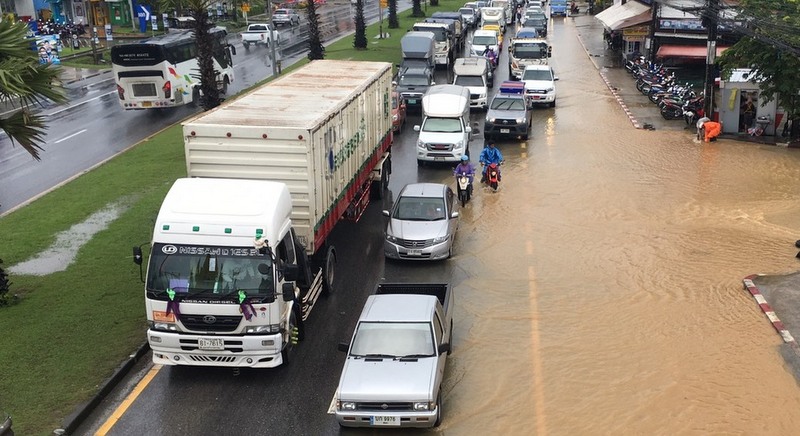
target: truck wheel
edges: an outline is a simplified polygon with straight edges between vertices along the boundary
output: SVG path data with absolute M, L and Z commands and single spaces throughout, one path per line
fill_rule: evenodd
M 245 42 L 247 41 L 243 42 L 243 45 L 245 49 L 246 50 L 250 51 L 249 50 L 249 44 L 250 46 L 249 42 Z
M 230 78 L 226 75 L 223 79 L 223 85 L 221 91 L 222 94 L 226 94 L 227 95 L 228 90 L 228 86 L 230 82 L 229 79 Z
M 389 181 L 389 173 L 385 162 L 382 167 L 381 174 L 381 179 L 378 181 L 373 183 L 371 187 L 371 192 L 373 199 L 379 200 L 384 198 L 385 194 L 388 189 Z
M 298 322 L 299 318 L 297 315 L 296 305 L 290 315 L 287 327 L 287 332 L 288 336 L 287 341 L 281 352 L 282 359 L 284 364 L 288 364 L 292 358 L 294 349 L 296 345 L 295 337 L 299 342 L 300 338 L 300 333 L 301 327 Z
M 326 251 L 322 272 L 323 288 L 323 292 L 327 295 L 333 294 L 335 290 L 335 280 L 336 258 L 335 251 L 333 246 L 329 246 Z

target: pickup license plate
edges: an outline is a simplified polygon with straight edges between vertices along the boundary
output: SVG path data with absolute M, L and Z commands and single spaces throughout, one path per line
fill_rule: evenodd
M 407 100 L 407 103 L 410 104 L 416 104 L 417 102 L 417 100 L 415 99 L 411 99 Z
M 198 345 L 201 350 L 224 350 L 224 339 L 207 339 L 199 338 L 198 341 Z
M 400 426 L 400 420 L 398 417 L 390 416 L 371 416 L 370 419 L 370 424 L 376 426 Z
M 407 253 L 410 256 L 421 256 L 422 254 L 422 250 L 420 249 L 409 249 Z
M 152 106 L 152 102 L 148 101 L 144 101 L 146 102 L 142 102 L 142 107 L 150 107 Z
M 500 129 L 500 132 L 505 134 L 510 133 L 510 129 Z
M 438 156 L 439 157 L 434 157 L 434 160 L 437 161 L 444 161 L 444 157 Z
M 536 100 L 540 99 L 540 96 L 536 95 L 532 97 L 534 98 L 532 99 Z

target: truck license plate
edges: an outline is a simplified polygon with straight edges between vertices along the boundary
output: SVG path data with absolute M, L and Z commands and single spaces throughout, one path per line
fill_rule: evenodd
M 500 132 L 506 134 L 510 133 L 510 129 L 500 129 Z
M 371 425 L 380 426 L 400 426 L 400 420 L 398 417 L 390 416 L 372 416 L 370 421 Z
M 142 101 L 142 107 L 152 107 L 152 102 L 148 101 L 144 101 L 143 103 Z
M 198 341 L 199 348 L 202 350 L 224 350 L 224 339 L 207 339 L 199 338 Z
M 417 102 L 417 100 L 415 99 L 411 99 L 407 100 L 407 103 L 410 104 L 416 104 Z
M 422 250 L 418 249 L 410 249 L 407 254 L 410 256 L 421 256 L 422 254 Z

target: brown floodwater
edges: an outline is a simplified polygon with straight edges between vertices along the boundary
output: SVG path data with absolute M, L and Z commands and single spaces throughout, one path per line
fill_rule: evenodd
M 800 424 L 800 388 L 778 349 L 782 341 L 740 281 L 751 273 L 787 273 L 799 269 L 794 242 L 800 235 L 800 154 L 798 150 L 722 140 L 708 144 L 696 142 L 690 132 L 636 130 L 595 72 L 588 59 L 559 58 L 558 108 L 535 110 L 534 136 L 528 144 L 502 143 L 506 158 L 501 189 L 495 193 L 478 188 L 476 197 L 463 211 L 453 263 L 468 278 L 456 283 L 457 300 L 454 348 L 446 377 L 445 398 L 446 415 L 441 431 L 446 434 L 520 434 L 557 435 L 796 434 Z

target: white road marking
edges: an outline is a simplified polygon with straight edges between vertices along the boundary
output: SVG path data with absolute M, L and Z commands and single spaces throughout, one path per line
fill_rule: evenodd
M 55 141 L 52 141 L 56 144 L 57 144 L 64 141 L 74 137 L 78 135 L 87 131 L 87 129 L 83 129 L 73 134 L 60 139 Z

